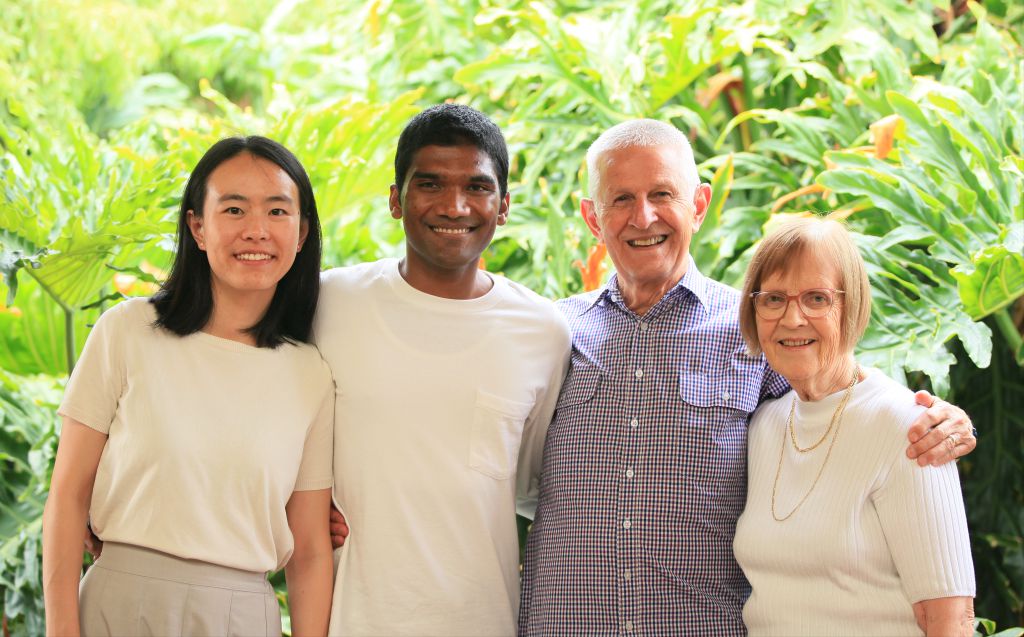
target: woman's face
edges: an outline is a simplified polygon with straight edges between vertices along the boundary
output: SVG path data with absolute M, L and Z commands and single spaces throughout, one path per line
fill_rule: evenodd
M 783 295 L 791 296 L 781 317 L 766 320 L 757 313 L 756 320 L 758 339 L 770 365 L 795 387 L 810 385 L 815 388 L 829 388 L 836 383 L 845 386 L 850 379 L 838 377 L 848 373 L 846 362 L 849 352 L 840 352 L 843 295 L 833 293 L 833 305 L 824 316 L 812 318 L 806 316 L 796 296 L 813 289 L 834 290 L 842 288 L 837 265 L 815 255 L 804 254 L 787 265 L 786 269 L 773 273 L 761 281 L 761 292 L 777 292 Z M 817 296 L 810 301 L 823 301 Z
M 272 162 L 244 152 L 219 165 L 208 177 L 202 217 L 189 211 L 190 229 L 199 246 L 207 255 L 211 269 L 212 285 L 215 302 L 226 295 L 247 295 L 247 299 L 257 298 L 269 304 L 278 283 L 291 267 L 308 231 L 308 224 L 301 216 L 297 187 L 285 171 Z

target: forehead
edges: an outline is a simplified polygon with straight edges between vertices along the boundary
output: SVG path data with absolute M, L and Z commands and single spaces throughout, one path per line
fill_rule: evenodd
M 676 148 L 661 146 L 642 146 L 613 149 L 602 154 L 598 159 L 597 165 L 601 190 L 642 190 L 652 186 L 670 184 L 682 188 L 685 182 L 682 159 Z
M 216 197 L 226 193 L 232 193 L 250 196 L 262 196 L 287 195 L 296 200 L 297 195 L 297 186 L 283 169 L 272 161 L 243 152 L 223 162 L 214 169 L 207 180 L 206 189 L 208 198 L 212 196 Z
M 465 178 L 485 176 L 497 182 L 497 174 L 492 160 L 486 152 L 474 145 L 468 144 L 462 144 L 453 146 L 429 145 L 420 148 L 413 156 L 409 170 L 406 176 L 406 182 L 416 173 L 429 173 L 449 178 Z
M 816 250 L 804 249 L 780 262 L 776 268 L 762 279 L 760 286 L 762 290 L 782 290 L 792 294 L 811 288 L 840 288 L 842 283 L 840 269 L 835 260 Z

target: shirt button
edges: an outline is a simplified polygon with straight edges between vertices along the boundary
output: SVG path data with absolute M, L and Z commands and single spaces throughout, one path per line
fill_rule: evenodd
M 635 418 L 630 421 L 630 425 L 633 429 L 634 428 L 638 427 L 639 424 L 638 419 Z
M 642 378 L 644 373 L 643 370 L 638 368 L 635 372 L 635 377 L 638 379 Z
M 648 324 L 646 323 L 641 322 L 639 326 L 639 329 L 644 332 L 648 330 Z
M 634 627 L 632 621 L 628 620 L 627 620 L 624 625 L 626 631 L 628 632 L 632 632 Z
M 628 519 L 627 519 L 623 521 L 622 525 L 624 529 L 630 529 L 632 525 L 630 520 Z
M 722 394 L 722 400 L 728 402 L 731 398 L 731 394 L 727 391 L 723 391 Z
M 625 475 L 627 478 L 631 478 L 635 476 L 633 469 L 631 468 L 627 468 Z
M 624 570 L 623 577 L 625 581 L 630 581 L 631 579 L 631 571 L 627 569 L 628 570 Z

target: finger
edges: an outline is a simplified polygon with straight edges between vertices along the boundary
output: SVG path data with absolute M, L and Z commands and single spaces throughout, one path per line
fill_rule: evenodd
M 932 407 L 936 400 L 934 396 L 930 394 L 927 390 L 918 390 L 915 394 L 915 400 L 916 404 L 929 408 Z
M 330 522 L 333 524 L 340 523 L 344 523 L 345 519 L 341 512 L 332 506 L 330 513 Z
M 907 438 L 911 443 L 907 450 L 908 457 L 916 458 L 939 443 L 950 432 L 939 429 L 943 422 L 941 418 L 935 419 L 926 411 L 917 418 L 908 430 Z
M 969 421 L 956 423 L 954 429 L 944 443 L 948 445 L 952 443 L 952 447 L 950 453 L 953 459 L 958 459 L 972 452 L 977 444 L 977 439 L 974 434 L 974 430 Z M 932 462 L 933 466 L 939 466 L 947 461 L 944 457 Z
M 333 549 L 337 549 L 342 547 L 345 541 L 345 537 L 332 534 L 331 536 L 332 546 Z
M 907 435 L 909 441 L 915 444 L 919 442 L 944 420 L 944 418 L 941 413 L 933 408 L 929 408 L 922 412 L 914 421 L 909 428 Z M 918 392 L 916 396 L 922 394 L 928 395 L 926 392 Z M 911 458 L 916 457 L 916 455 L 910 455 Z
M 959 444 L 959 439 L 950 440 L 949 435 L 957 431 L 956 423 L 949 421 L 942 421 L 909 448 L 906 454 L 912 458 L 916 458 L 919 465 L 924 466 L 937 463 L 941 464 L 950 461 L 953 457 L 951 451 Z

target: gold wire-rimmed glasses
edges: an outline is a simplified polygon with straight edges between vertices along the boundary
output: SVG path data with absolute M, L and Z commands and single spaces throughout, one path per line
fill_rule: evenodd
M 758 291 L 750 294 L 757 315 L 763 319 L 772 320 L 781 318 L 785 313 L 791 300 L 796 300 L 801 311 L 807 318 L 819 318 L 827 315 L 835 303 L 837 295 L 846 293 L 842 290 L 823 288 L 813 288 L 790 295 L 782 291 Z

